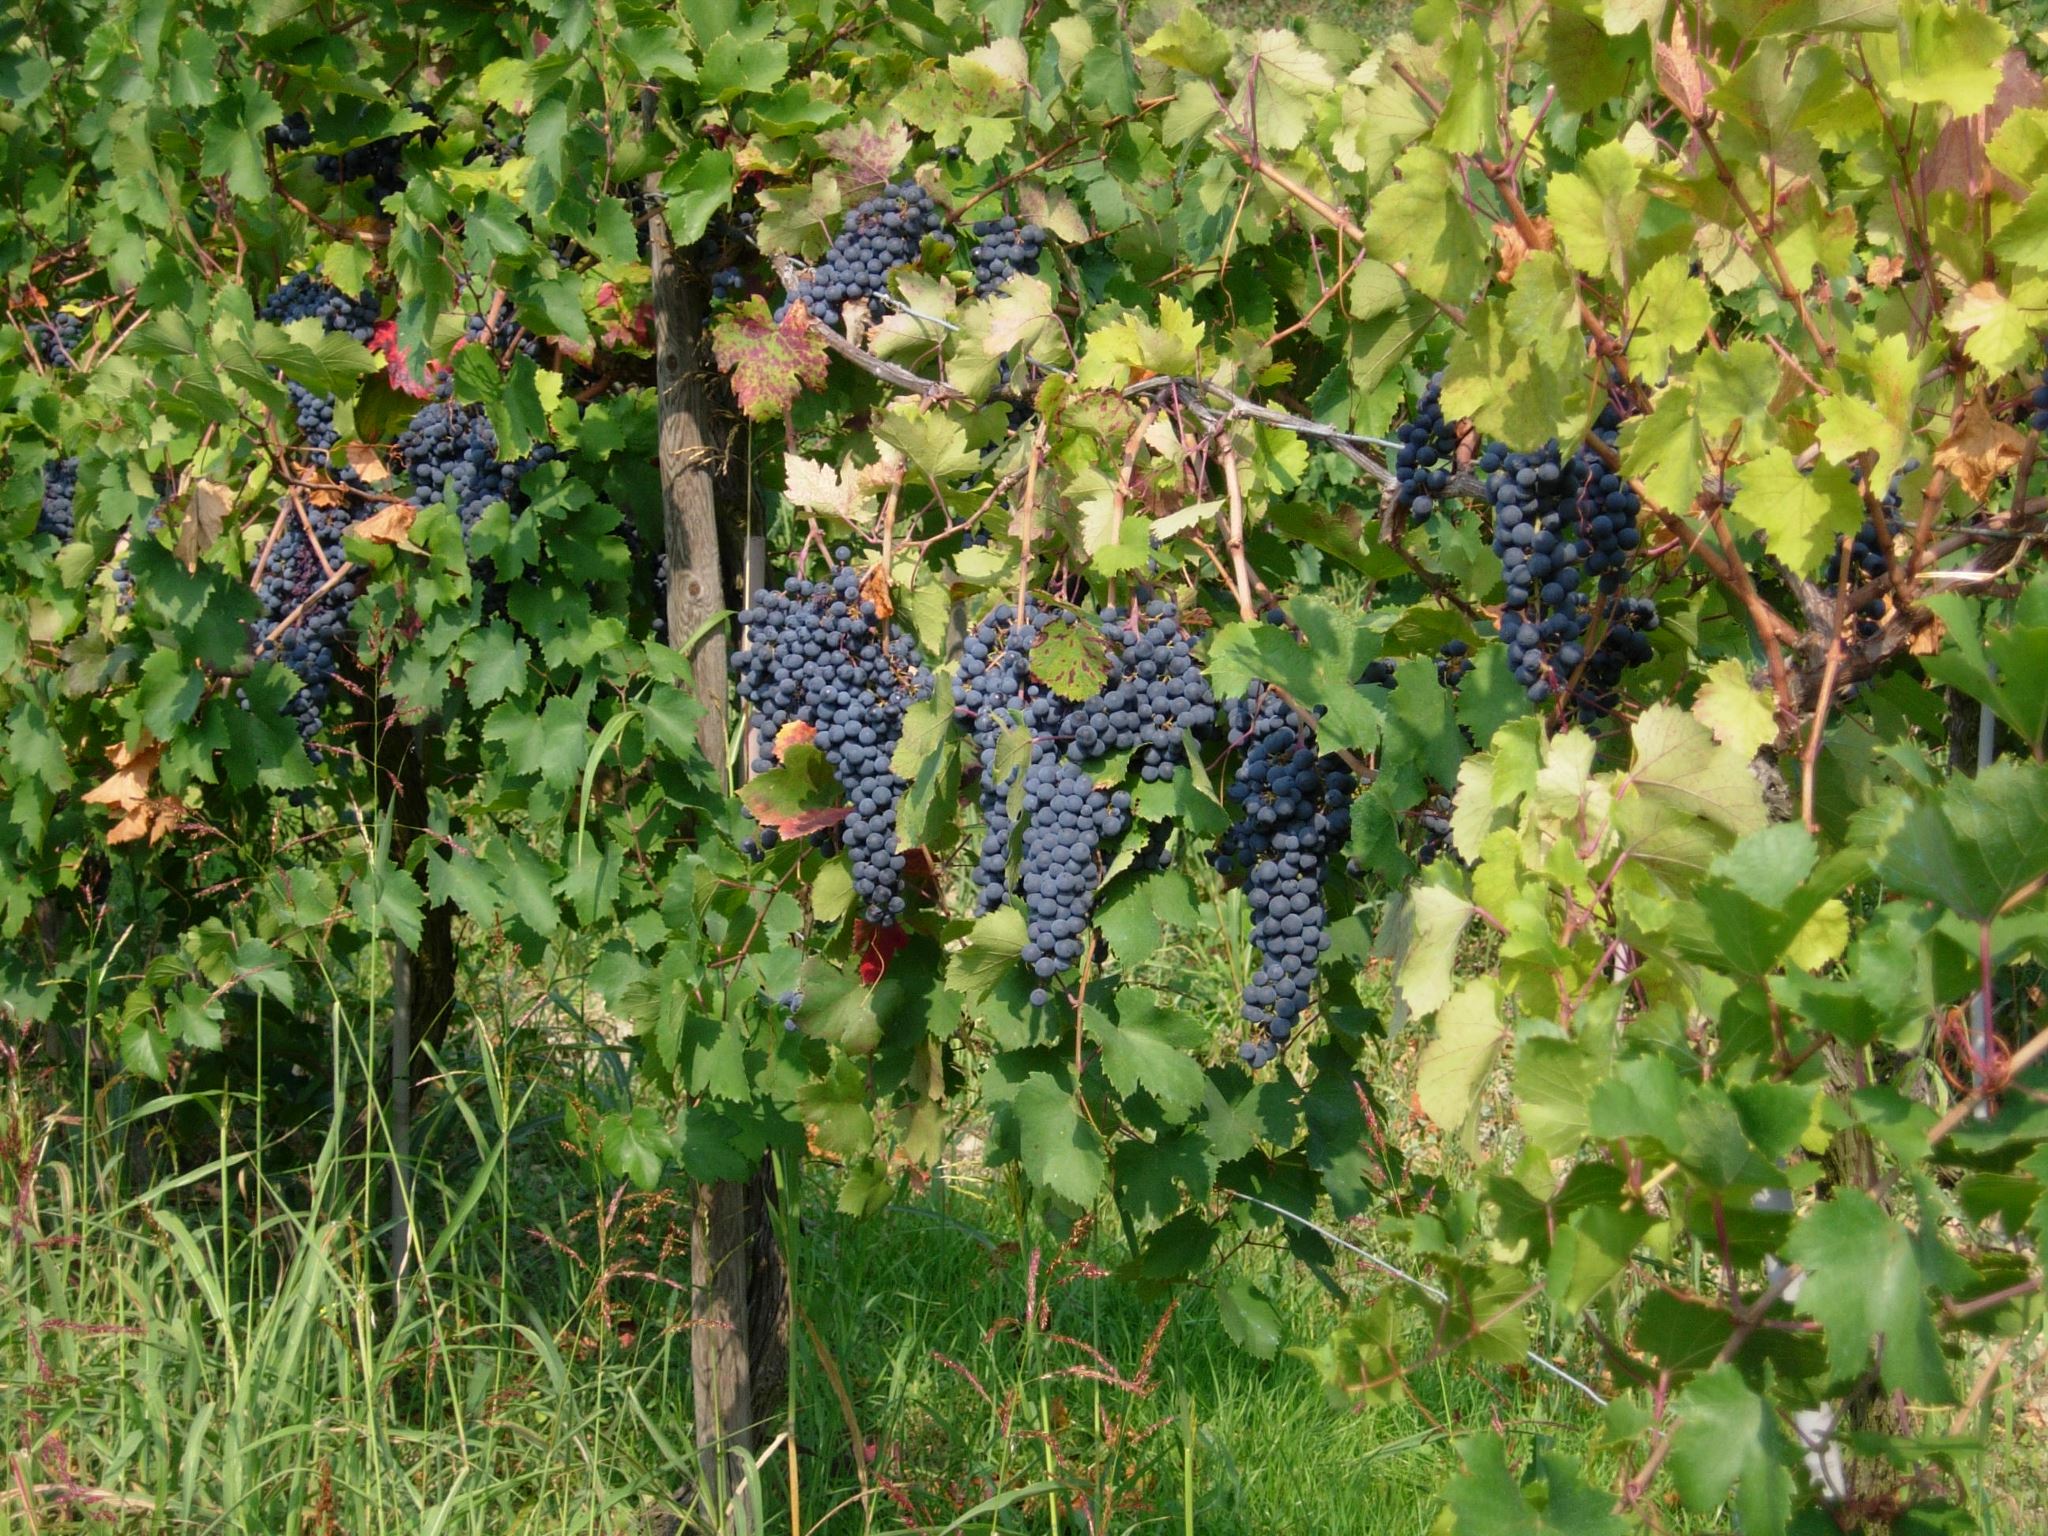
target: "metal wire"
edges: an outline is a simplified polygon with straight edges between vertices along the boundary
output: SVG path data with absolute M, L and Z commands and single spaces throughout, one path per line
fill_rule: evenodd
M 1229 1191 L 1237 1198 L 1272 1212 L 1298 1224 L 1362 1259 L 1374 1268 L 1400 1281 L 1441 1304 L 1448 1301 L 1447 1294 L 1433 1285 L 1403 1270 L 1314 1221 L 1282 1207 L 1239 1191 Z M 1597 1407 L 1605 1407 L 1608 1401 L 1593 1387 L 1534 1350 L 1527 1350 L 1524 1356 L 1530 1363 L 1580 1392 Z

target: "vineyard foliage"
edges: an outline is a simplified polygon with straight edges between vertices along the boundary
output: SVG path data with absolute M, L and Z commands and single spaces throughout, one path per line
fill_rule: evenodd
M 137 1075 L 193 1085 L 236 1072 L 258 1022 L 318 1047 L 329 988 L 378 997 L 387 953 L 450 913 L 465 953 L 573 975 L 635 1035 L 660 1098 L 576 1128 L 615 1176 L 741 1180 L 770 1146 L 832 1157 L 844 1210 L 877 1208 L 971 1103 L 1055 1219 L 1111 1212 L 1132 1285 L 1206 1283 L 1235 1229 L 1276 1229 L 1310 1266 L 1336 1255 L 1298 1216 L 1360 1218 L 1438 1291 L 1388 1289 L 1313 1353 L 1336 1395 L 1390 1394 L 1426 1359 L 1570 1358 L 1600 1384 L 1612 1485 L 1546 1449 L 1476 1435 L 1447 1501 L 1455 1531 L 1630 1531 L 1677 1503 L 1760 1533 L 1909 1518 L 1912 1530 L 1978 1530 L 1964 1464 L 2009 1343 L 2038 1331 L 2048 1149 L 2038 1028 L 2048 850 L 2048 607 L 2038 409 L 2048 246 L 2048 94 L 1995 14 L 1926 0 L 1422 6 L 1383 47 L 1320 24 L 1226 31 L 1193 5 L 579 3 L 490 8 L 50 2 L 0 32 L 0 259 L 8 286 L 0 611 L 0 1010 Z M 671 242 L 700 284 L 729 572 L 763 539 L 768 593 L 727 592 L 741 702 L 723 761 L 705 760 L 684 635 L 667 632 L 650 252 Z M 1166 949 L 1191 942 L 1235 969 L 1230 1026 L 1187 1006 Z M 1242 1285 L 1223 1308 L 1253 1348 L 1273 1332 Z

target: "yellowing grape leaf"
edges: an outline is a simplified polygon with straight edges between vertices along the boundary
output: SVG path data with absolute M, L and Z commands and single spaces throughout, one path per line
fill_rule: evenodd
M 1948 439 L 1935 451 L 1934 463 L 1949 472 L 1973 500 L 1983 500 L 1996 480 L 2017 463 L 2027 441 L 2018 430 L 1994 417 L 1980 398 L 1971 400 L 1957 416 Z
M 173 552 L 189 571 L 195 570 L 198 560 L 217 539 L 233 506 L 233 494 L 229 487 L 204 478 L 193 481 Z
M 1754 689 L 1741 663 L 1731 657 L 1715 662 L 1693 705 L 1692 715 L 1712 731 L 1717 742 L 1734 749 L 1746 761 L 1778 734 L 1771 693 Z
M 793 301 L 780 323 L 774 321 L 764 300 L 756 294 L 722 314 L 713 326 L 713 352 L 719 367 L 729 374 L 736 401 L 752 420 L 771 419 L 786 410 L 805 386 L 821 388 L 827 380 L 827 347 L 804 305 Z
M 887 182 L 909 152 L 912 142 L 910 131 L 901 118 L 892 113 L 878 121 L 864 121 L 843 125 L 818 136 L 818 145 L 839 167 L 842 186 L 849 191 Z

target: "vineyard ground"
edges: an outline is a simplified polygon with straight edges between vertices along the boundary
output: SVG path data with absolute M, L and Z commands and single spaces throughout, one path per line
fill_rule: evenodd
M 91 1518 L 118 1532 L 664 1532 L 688 1425 L 686 1208 L 680 1184 L 641 1194 L 595 1183 L 570 1138 L 576 1110 L 632 1095 L 615 1038 L 561 1003 L 550 1026 L 533 1025 L 531 977 L 472 976 L 471 1001 L 489 1018 L 420 1125 L 414 1279 L 395 1317 L 377 1275 L 390 1155 L 381 1126 L 322 1140 L 330 1126 L 356 1126 L 372 1051 L 336 1008 L 334 1082 L 299 1081 L 303 1128 L 255 1123 L 253 1106 L 202 1093 L 135 1104 L 110 1091 L 24 1071 L 0 1099 L 0 1314 L 27 1322 L 0 1332 L 0 1536 Z M 1533 1371 L 1433 1361 L 1427 1336 L 1403 1341 L 1408 1376 L 1372 1401 L 1333 1405 L 1307 1357 L 1340 1318 L 1336 1300 L 1265 1230 L 1174 1306 L 1106 1276 L 1125 1251 L 1113 1230 L 1068 1243 L 1034 1219 L 1011 1176 L 984 1166 L 978 1122 L 966 1123 L 931 1181 L 865 1221 L 836 1213 L 837 1173 L 810 1164 L 791 1241 L 798 1317 L 794 1374 L 769 1479 L 770 1530 L 789 1530 L 793 1459 L 802 1531 L 841 1536 L 978 1531 L 1417 1533 L 1430 1528 L 1463 1431 L 1489 1427 L 1603 1465 L 1600 1415 L 1570 1389 Z M 2024 1390 L 2002 1405 L 2012 1429 L 1984 1474 L 2023 1531 L 2043 1516 L 2042 1417 Z M 1187 981 L 1187 1007 L 1230 994 L 1229 955 L 1163 952 Z M 1243 1287 L 1270 1309 L 1263 1360 L 1241 1349 Z M 1349 1254 L 1331 1276 L 1355 1305 L 1387 1285 Z M 1459 1155 L 1408 1120 L 1389 1128 L 1423 1164 Z
M 27 1322 L 0 1332 L 0 1536 L 91 1518 L 119 1531 L 635 1533 L 657 1529 L 688 1427 L 686 1210 L 679 1185 L 640 1195 L 594 1184 L 569 1138 L 571 1107 L 631 1091 L 605 1038 L 571 1023 L 505 1032 L 455 1066 L 420 1126 L 413 1281 L 395 1316 L 378 1275 L 390 1156 L 383 1127 L 361 1122 L 369 1044 L 337 1021 L 335 1081 L 298 1080 L 304 1127 L 257 1124 L 254 1103 L 195 1092 L 138 1104 L 114 1091 L 24 1070 L 0 1099 L 0 1203 L 13 1215 L 0 1246 L 0 1314 Z M 1216 1536 L 1276 1530 L 1415 1533 L 1432 1520 L 1459 1429 L 1496 1423 L 1597 1456 L 1597 1418 L 1564 1388 L 1524 1373 L 1425 1364 L 1384 1403 L 1333 1406 L 1306 1359 L 1337 1318 L 1335 1302 L 1269 1232 L 1221 1266 L 1214 1287 L 1184 1293 L 1146 1360 L 1167 1303 L 1102 1277 L 1123 1243 L 1102 1231 L 1071 1247 L 1030 1217 L 1009 1176 L 985 1169 L 972 1125 L 931 1183 L 866 1221 L 836 1214 L 837 1174 L 812 1165 L 792 1239 L 798 1312 L 793 1404 L 802 1530 L 834 1533 L 935 1532 L 979 1504 L 976 1531 L 1066 1530 L 1149 1531 L 1193 1529 Z M 1265 1360 L 1231 1342 L 1218 1297 L 1232 1282 L 1248 1282 L 1272 1312 Z M 787 1440 L 770 1477 L 773 1529 L 789 1529 Z M 1333 1277 L 1356 1300 L 1379 1284 L 1349 1258 Z M 1023 1326 L 1035 1290 L 1041 1327 Z

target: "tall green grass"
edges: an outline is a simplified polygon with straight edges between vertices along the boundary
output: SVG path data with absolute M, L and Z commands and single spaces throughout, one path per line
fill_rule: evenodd
M 378 1113 L 376 1032 L 339 1005 L 327 1021 L 330 1080 L 302 1096 L 313 1117 L 282 1124 L 279 1098 L 228 1090 L 139 1096 L 132 1080 L 81 1079 L 8 1058 L 0 1070 L 0 1536 L 59 1529 L 357 1536 L 379 1533 L 667 1533 L 686 1527 L 693 1460 L 688 1374 L 687 1209 L 680 1188 L 639 1194 L 596 1179 L 568 1133 L 579 1106 L 611 1107 L 633 1091 L 621 1054 L 561 1005 L 520 1000 L 466 1041 L 412 1129 L 401 1278 L 390 1273 L 392 1137 Z M 1445 1363 L 1417 1373 L 1397 1400 L 1353 1409 L 1327 1400 L 1315 1369 L 1289 1353 L 1258 1360 L 1231 1343 L 1211 1286 L 1153 1292 L 1113 1278 L 1120 1240 L 1045 1228 L 1010 1175 L 980 1167 L 968 1125 L 939 1176 L 867 1222 L 837 1216 L 834 1170 L 786 1168 L 795 1216 L 785 1225 L 795 1304 L 790 1393 L 760 1434 L 763 1523 L 793 1536 L 979 1532 L 1416 1532 L 1431 1523 L 1460 1430 L 1490 1424 L 1583 1442 L 1592 1423 L 1584 1405 L 1548 1382 Z M 1266 1233 L 1249 1229 L 1212 1284 L 1251 1276 L 1273 1305 L 1285 1346 L 1312 1347 L 1339 1316 L 1333 1298 Z M 1383 1283 L 1363 1270 L 1336 1276 L 1358 1295 Z

